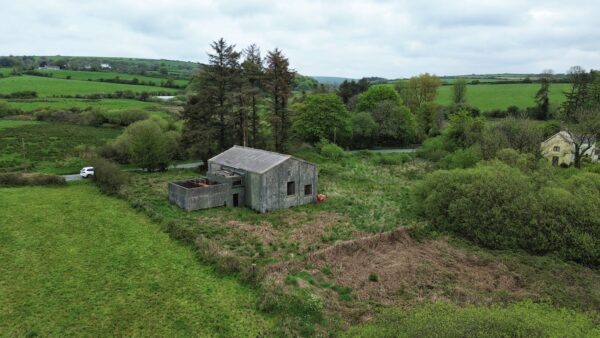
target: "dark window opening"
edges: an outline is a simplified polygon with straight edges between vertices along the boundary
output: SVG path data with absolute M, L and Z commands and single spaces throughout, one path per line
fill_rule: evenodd
M 559 163 L 559 157 L 555 156 L 552 159 L 552 165 L 557 166 Z
M 304 194 L 307 195 L 312 195 L 312 186 L 310 183 L 309 185 L 305 185 L 304 188 Z
M 295 195 L 295 182 L 293 181 L 287 183 L 287 195 Z
M 237 181 L 233 181 L 233 186 L 237 186 L 241 185 L 242 181 L 240 180 L 235 180 Z

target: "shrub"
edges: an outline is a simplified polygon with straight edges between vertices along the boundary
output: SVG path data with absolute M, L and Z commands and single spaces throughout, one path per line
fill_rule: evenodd
M 131 110 L 115 111 L 113 112 L 105 113 L 105 117 L 108 123 L 114 124 L 122 126 L 129 126 L 135 122 L 147 119 L 149 117 L 149 113 L 145 111 L 137 109 L 133 109 Z
M 429 174 L 414 187 L 415 204 L 419 215 L 430 220 L 436 229 L 451 231 L 478 244 L 495 249 L 521 249 L 538 254 L 555 253 L 564 258 L 591 266 L 600 266 L 600 211 L 597 207 L 600 203 L 600 175 L 592 173 L 577 173 L 567 179 L 554 178 L 542 180 L 537 180 L 524 172 L 500 162 L 496 161 L 470 169 L 447 171 L 443 170 Z M 515 161 L 517 166 L 530 165 L 529 159 L 501 152 L 501 156 L 508 162 Z
M 518 151 L 511 148 L 505 148 L 500 150 L 496 154 L 496 158 L 506 164 L 510 166 L 518 169 L 525 173 L 529 173 L 533 171 L 537 165 L 536 157 L 532 154 L 527 153 L 523 154 L 519 153 Z
M 8 116 L 17 115 L 22 114 L 22 111 L 19 109 L 11 108 L 6 102 L 0 101 L 0 118 L 2 118 Z
M 325 140 L 322 140 L 319 144 L 318 146 L 320 150 L 320 153 L 325 157 L 329 159 L 335 160 L 339 160 L 345 157 L 345 151 L 340 147 L 333 143 L 330 143 Z
M 149 119 L 147 120 L 135 122 L 126 129 L 125 133 L 120 136 L 114 144 L 121 146 L 123 150 L 127 149 L 128 154 L 131 161 L 138 166 L 149 171 L 157 169 L 164 170 L 173 158 L 177 149 L 179 140 L 179 133 L 175 131 L 167 131 L 168 123 L 161 119 Z
M 374 282 L 378 282 L 379 280 L 379 276 L 375 273 L 370 273 L 368 279 L 369 281 Z
M 441 160 L 441 166 L 446 169 L 465 168 L 469 168 L 475 166 L 482 158 L 481 151 L 479 146 L 472 146 L 465 149 L 459 149 L 454 152 L 447 155 Z
M 449 154 L 448 145 L 445 140 L 442 136 L 437 136 L 435 137 L 426 139 L 423 143 L 421 147 L 417 151 L 417 156 L 435 162 L 439 161 L 443 158 Z
M 97 185 L 102 192 L 109 195 L 113 195 L 119 193 L 120 189 L 128 182 L 129 176 L 123 171 L 122 171 L 118 165 L 105 159 L 99 158 L 91 159 L 91 164 L 94 168 L 93 182 Z
M 54 185 L 61 186 L 67 184 L 64 178 L 60 176 L 54 175 L 37 174 L 15 173 L 0 173 L 0 186 L 24 186 L 47 185 Z

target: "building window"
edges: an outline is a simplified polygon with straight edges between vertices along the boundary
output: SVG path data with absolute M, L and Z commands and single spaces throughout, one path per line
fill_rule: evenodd
M 560 147 L 558 146 L 554 146 L 553 149 L 554 152 L 559 152 L 560 151 Z
M 295 182 L 293 181 L 287 183 L 287 195 L 295 195 Z
M 235 180 L 237 181 L 233 181 L 233 186 L 240 186 L 242 182 L 241 180 Z
M 309 184 L 304 186 L 304 194 L 307 195 L 312 195 L 312 184 Z

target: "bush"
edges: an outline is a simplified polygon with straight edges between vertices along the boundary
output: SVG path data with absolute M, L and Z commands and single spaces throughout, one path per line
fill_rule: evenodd
M 449 154 L 448 144 L 442 136 L 437 136 L 435 137 L 426 139 L 423 143 L 421 147 L 417 149 L 417 156 L 431 161 L 438 162 Z
M 577 173 L 568 179 L 550 178 L 539 180 L 501 162 L 495 161 L 470 169 L 433 172 L 426 176 L 424 180 L 416 185 L 414 191 L 417 213 L 430 221 L 435 228 L 450 231 L 476 243 L 494 249 L 522 249 L 537 254 L 555 253 L 564 258 L 591 266 L 600 266 L 600 211 L 597 207 L 600 203 L 600 175 L 592 173 Z M 501 155 L 507 163 L 513 162 L 518 166 L 530 166 L 529 159 L 502 151 Z
M 130 125 L 125 131 L 112 145 L 117 148 L 117 153 L 127 153 L 129 160 L 138 166 L 149 171 L 166 169 L 177 151 L 180 135 L 178 131 L 168 130 L 169 126 L 168 122 L 160 118 L 152 118 L 145 120 L 136 122 Z
M 59 186 L 66 185 L 66 181 L 63 177 L 55 175 L 36 174 L 16 173 L 0 173 L 0 186 L 24 186 L 47 185 L 54 185 Z
M 127 110 L 111 112 L 105 113 L 104 116 L 108 123 L 114 124 L 122 126 L 128 126 L 138 121 L 144 120 L 149 118 L 149 113 L 145 111 L 137 109 Z
M 448 169 L 465 168 L 469 168 L 474 166 L 482 159 L 481 150 L 479 146 L 472 146 L 465 149 L 460 149 L 454 152 L 447 155 L 441 160 L 441 164 L 442 168 Z
M 94 168 L 93 182 L 97 185 L 102 192 L 109 195 L 113 195 L 119 193 L 122 186 L 123 186 L 128 182 L 129 176 L 123 171 L 122 171 L 118 165 L 105 159 L 100 158 L 91 159 L 91 164 Z
M 21 113 L 23 112 L 19 109 L 11 108 L 6 102 L 0 101 L 0 118 L 2 118 L 8 116 L 23 114 Z
M 328 144 L 324 144 L 320 147 L 320 151 L 323 156 L 329 159 L 334 160 L 339 160 L 345 157 L 345 153 L 343 149 L 335 144 L 333 143 L 326 143 Z

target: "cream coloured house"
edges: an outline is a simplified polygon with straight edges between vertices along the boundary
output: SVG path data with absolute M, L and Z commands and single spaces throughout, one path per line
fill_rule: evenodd
M 560 131 L 541 143 L 541 154 L 552 162 L 553 165 L 570 165 L 574 163 L 575 159 L 575 144 L 570 134 L 565 131 Z M 583 157 L 589 157 L 594 162 L 598 162 L 600 155 L 600 148 L 597 148 L 594 142 L 590 148 L 583 153 Z M 586 149 L 589 144 L 583 143 L 581 149 Z

